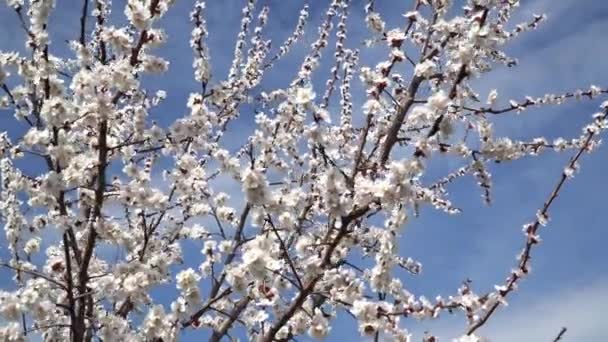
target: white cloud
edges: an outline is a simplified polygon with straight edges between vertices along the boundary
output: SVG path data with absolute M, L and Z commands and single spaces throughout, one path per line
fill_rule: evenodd
M 564 340 L 573 341 L 608 341 L 608 325 L 606 325 L 606 316 L 601 314 L 608 306 L 608 278 L 600 278 L 591 283 L 577 288 L 566 289 L 552 293 L 546 293 L 536 297 L 525 298 L 498 314 L 488 325 L 483 333 L 488 335 L 494 342 L 529 341 L 549 341 L 556 336 L 563 325 L 568 328 Z

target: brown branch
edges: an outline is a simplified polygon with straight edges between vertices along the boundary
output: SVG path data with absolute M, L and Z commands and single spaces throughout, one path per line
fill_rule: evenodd
M 274 342 L 275 336 L 278 332 L 291 318 L 300 308 L 310 294 L 313 293 L 315 285 L 323 278 L 323 272 L 315 276 L 298 294 L 296 298 L 291 304 L 287 310 L 270 329 L 260 342 Z M 319 268 L 322 270 L 331 264 L 331 256 L 339 244 L 348 232 L 348 227 L 351 223 L 367 213 L 369 206 L 355 209 L 345 217 L 342 217 L 342 225 L 338 233 L 329 245 L 321 262 Z M 331 230 L 327 232 L 330 234 Z
M 210 292 L 209 298 L 211 303 L 222 297 L 218 293 L 227 275 L 225 267 L 232 263 L 237 254 L 237 250 L 240 246 L 243 238 L 242 233 L 244 229 L 245 222 L 252 206 L 248 203 L 247 203 L 241 214 L 239 224 L 237 227 L 233 240 L 234 244 L 231 251 L 227 256 L 223 264 L 224 265 L 224 269 L 218 281 L 215 282 Z M 192 315 L 190 320 L 186 322 L 183 326 L 185 328 L 189 326 L 200 317 L 209 309 L 210 305 L 206 304 L 200 309 Z M 226 289 L 225 291 L 221 293 L 226 293 Z
M 414 98 L 424 78 L 415 75 L 407 89 L 407 99 L 394 117 L 390 124 L 385 141 L 384 142 L 381 151 L 380 160 L 380 164 L 383 165 L 387 162 L 393 147 L 397 142 L 397 137 L 406 115 L 414 102 Z
M 72 324 L 70 324 L 70 333 L 73 338 L 80 334 L 76 331 L 77 327 L 75 324 L 76 320 L 76 303 L 73 291 L 74 288 L 71 261 L 71 258 L 68 245 L 68 239 L 67 232 L 63 234 L 63 242 L 64 252 L 66 263 L 66 269 L 65 274 L 67 281 L 67 287 L 66 291 L 68 299 L 69 307 L 68 312 L 69 310 L 70 317 Z
M 182 327 L 186 328 L 187 327 L 188 327 L 197 321 L 207 310 L 211 309 L 213 304 L 232 293 L 232 289 L 230 288 L 225 289 L 225 290 L 215 297 L 209 300 L 201 309 L 191 316 L 189 320 L 182 323 Z
M 450 90 L 449 97 L 452 101 L 458 94 L 457 90 L 460 83 L 465 80 L 468 75 L 467 69 L 466 65 L 462 65 L 460 69 L 457 77 Z M 441 114 L 434 122 L 431 128 L 427 134 L 427 138 L 432 137 L 439 132 L 442 123 L 445 116 L 445 114 Z
M 43 330 L 58 328 L 69 328 L 72 326 L 69 324 L 50 324 L 52 325 L 48 325 L 31 328 L 27 330 L 28 333 L 35 332 Z
M 97 38 L 99 42 L 99 59 L 102 64 L 106 64 L 107 60 L 107 53 L 106 44 L 104 40 L 99 36 Z M 102 1 L 96 0 L 96 9 L 99 13 L 96 18 L 97 22 L 97 26 L 100 28 L 105 25 L 105 18 L 103 10 L 103 6 Z M 101 31 L 96 32 L 100 35 Z
M 407 91 L 407 99 L 404 105 L 393 119 L 389 128 L 386 139 L 383 145 L 380 162 L 383 166 L 388 160 L 391 150 L 397 141 L 397 136 L 407 113 L 414 102 L 417 91 L 420 84 L 423 80 L 422 77 L 414 76 Z M 467 65 L 462 65 L 459 70 L 457 78 L 453 84 L 449 94 L 450 99 L 454 99 L 457 94 L 457 88 L 462 81 L 468 76 Z M 431 51 L 428 55 L 423 57 L 420 62 L 422 62 L 436 56 L 440 51 L 449 41 L 454 36 L 450 35 L 437 47 Z M 436 119 L 426 137 L 431 137 L 436 134 L 439 130 L 440 125 L 444 117 L 444 113 Z M 480 22 L 480 26 L 484 25 L 488 15 L 489 9 L 485 8 Z
M 295 266 L 289 254 L 287 247 L 284 242 L 283 240 L 280 236 L 276 228 L 271 219 L 270 215 L 267 215 L 267 220 L 271 227 L 280 244 L 283 255 L 285 259 L 288 263 L 294 276 L 295 277 L 298 284 L 300 290 L 304 287 L 302 282 L 298 274 Z
M 17 103 L 15 98 L 14 97 L 14 96 L 8 87 L 4 82 L 3 84 L 2 82 L 1 87 L 5 93 L 6 93 L 9 98 L 10 102 L 14 105 L 17 110 L 21 110 L 21 106 Z M 25 121 L 31 126 L 34 126 L 34 123 L 26 116 L 24 116 Z
M 563 171 L 561 176 L 533 223 L 528 226 L 526 232 L 527 240 L 520 256 L 520 260 L 518 265 L 517 272 L 512 272 L 507 281 L 506 288 L 497 292 L 502 298 L 506 298 L 508 294 L 514 291 L 517 283 L 523 276 L 529 272 L 528 263 L 531 258 L 531 253 L 533 246 L 537 245 L 539 241 L 536 235 L 541 225 L 540 220 L 538 216 L 547 217 L 549 209 L 554 202 L 569 176 Z M 582 147 L 578 151 L 570 160 L 566 167 L 570 168 L 574 168 L 583 154 L 588 148 L 591 142 L 597 133 L 593 131 L 588 131 Z M 485 324 L 501 304 L 501 302 L 497 300 L 476 323 L 469 327 L 466 334 L 471 335 L 478 329 Z M 608 115 L 608 109 L 604 109 L 604 114 L 598 120 L 605 120 Z
M 80 20 L 80 36 L 79 40 L 81 45 L 82 45 L 82 48 L 85 48 L 86 42 L 86 20 L 88 12 L 88 8 L 89 0 L 83 0 L 83 4 L 82 9 Z
M 532 100 L 534 99 L 525 99 L 527 100 L 516 105 L 512 104 L 508 107 L 497 109 L 481 107 L 483 108 L 473 108 L 465 106 L 455 106 L 458 110 L 458 108 L 473 112 L 475 114 L 489 114 L 498 115 L 510 112 L 517 110 L 522 110 L 534 106 L 539 106 L 547 103 L 538 101 Z M 591 90 L 579 93 L 569 92 L 555 97 L 563 100 L 566 99 L 575 98 L 581 96 L 588 97 L 589 99 L 593 99 L 593 92 Z M 603 89 L 598 92 L 601 94 L 608 94 L 608 89 Z
M 246 296 L 239 301 L 236 305 L 233 310 L 229 315 L 228 319 L 223 323 L 219 330 L 213 332 L 212 337 L 208 340 L 211 342 L 219 342 L 223 336 L 225 336 L 230 328 L 231 328 L 233 323 L 238 320 L 238 318 L 245 309 L 251 300 L 250 296 Z
M 413 102 L 408 103 L 409 99 L 404 105 L 400 107 L 397 116 L 392 120 L 387 138 L 383 146 L 383 150 L 381 159 L 383 165 L 390 154 L 390 150 L 396 141 L 393 141 L 397 136 L 400 127 L 406 114 Z M 361 162 L 368 134 L 372 124 L 372 116 L 367 114 L 366 123 L 360 137 L 352 172 L 352 179 L 354 180 Z M 408 88 L 408 93 L 412 101 L 422 80 L 415 77 Z M 383 76 L 387 77 L 397 62 L 396 58 L 392 57 L 387 68 L 382 71 Z M 378 99 L 385 89 L 385 85 L 381 83 L 378 83 L 373 93 L 374 98 Z M 415 22 L 410 18 L 405 29 L 405 34 L 406 36 Z M 414 10 L 417 10 L 422 3 L 418 0 L 414 4 Z
M 0 266 L 2 266 L 13 270 L 19 272 L 21 272 L 32 275 L 32 276 L 41 278 L 46 280 L 63 289 L 66 289 L 67 287 L 66 285 L 56 280 L 45 274 L 35 271 L 33 271 L 11 265 L 7 263 L 0 263 Z
M 566 327 L 562 327 L 560 331 L 556 337 L 553 341 L 553 342 L 557 342 L 561 340 L 565 333 L 566 333 L 567 329 Z

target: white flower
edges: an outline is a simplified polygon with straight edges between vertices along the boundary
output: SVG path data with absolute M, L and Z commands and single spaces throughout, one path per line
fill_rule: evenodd
M 5 318 L 9 320 L 15 321 L 19 319 L 23 309 L 24 309 L 18 297 L 7 292 L 0 291 L 0 314 Z
M 264 174 L 258 169 L 253 169 L 247 168 L 242 172 L 241 177 L 243 191 L 245 192 L 248 202 L 255 205 L 262 205 L 266 203 L 268 199 L 268 182 L 267 182 Z
M 221 205 L 216 208 L 216 213 L 219 219 L 223 221 L 229 222 L 232 221 L 235 217 L 235 212 L 234 208 L 233 208 L 226 206 Z
M 464 335 L 460 337 L 453 340 L 453 342 L 479 342 L 479 339 L 474 335 Z
M 276 269 L 276 261 L 272 256 L 272 242 L 270 238 L 264 235 L 258 235 L 255 239 L 249 242 L 243 247 L 244 251 L 242 256 L 243 264 L 252 276 L 261 280 L 266 275 L 267 269 Z
M 15 322 L 5 324 L 0 329 L 0 340 L 4 341 L 17 342 L 26 341 L 23 335 L 22 329 L 20 324 Z
M 145 71 L 149 73 L 162 73 L 168 70 L 169 64 L 170 63 L 162 58 L 154 56 L 147 56 L 142 60 L 142 65 Z
M 310 323 L 310 328 L 309 326 L 308 332 L 311 336 L 317 339 L 322 339 L 326 337 L 330 330 L 328 319 L 324 316 L 320 309 L 317 308 L 313 317 Z
M 355 300 L 350 311 L 360 320 L 372 318 L 376 315 L 375 306 L 370 302 L 366 300 Z
M 183 270 L 177 274 L 176 279 L 177 283 L 176 284 L 177 288 L 186 291 L 193 289 L 198 287 L 198 283 L 201 278 L 192 268 L 188 268 L 187 270 Z
M 572 178 L 574 176 L 575 170 L 573 167 L 567 166 L 569 167 L 564 168 L 564 175 L 569 178 Z
M 488 95 L 487 101 L 486 102 L 489 106 L 493 106 L 495 103 L 497 99 L 498 95 L 498 93 L 496 89 L 493 89 Z
M 196 58 L 194 62 L 193 61 L 193 66 L 195 70 L 195 79 L 200 82 L 207 82 L 211 76 L 211 69 L 209 63 L 208 58 Z
M 145 284 L 144 277 L 146 276 L 141 272 L 137 272 L 137 273 L 129 275 L 125 278 L 122 285 L 125 292 L 130 294 L 138 292 L 140 288 L 142 288 Z
M 287 211 L 284 211 L 279 217 L 278 219 L 280 226 L 289 229 L 293 228 L 296 222 L 296 217 L 295 219 L 294 215 Z
M 590 89 L 591 95 L 595 97 L 596 96 L 600 95 L 602 90 L 600 87 L 593 85 L 589 87 L 591 88 Z
M 33 146 L 39 144 L 47 144 L 51 138 L 50 134 L 48 130 L 39 130 L 35 128 L 31 128 L 23 137 L 23 143 L 27 146 Z
M 435 72 L 436 68 L 436 64 L 430 60 L 426 60 L 426 61 L 416 65 L 414 73 L 416 76 L 421 77 L 427 78 L 429 77 Z
M 378 100 L 374 99 L 370 99 L 365 102 L 365 103 L 362 108 L 363 108 L 363 112 L 368 115 L 371 114 L 375 114 L 381 111 L 382 110 L 382 106 Z
M 450 100 L 443 90 L 441 90 L 430 96 L 428 100 L 428 105 L 433 109 L 439 111 L 444 111 L 448 106 L 450 102 Z
M 6 79 L 7 79 L 10 74 L 4 70 L 4 69 L 0 63 L 0 84 L 3 84 Z
M 31 307 L 35 305 L 39 302 L 41 294 L 41 292 L 35 288 L 33 287 L 26 287 L 21 294 L 21 303 L 26 306 Z
M 149 310 L 147 315 L 142 323 L 142 331 L 148 340 L 155 340 L 159 339 L 161 340 L 168 341 L 175 340 L 172 336 L 173 329 L 171 326 L 171 316 L 166 315 L 162 305 L 155 305 Z
M 40 249 L 40 238 L 33 238 L 29 240 L 28 240 L 24 247 L 24 250 L 26 254 L 31 255 L 37 253 Z
M 390 30 L 387 34 L 387 41 L 390 47 L 391 46 L 400 46 L 402 42 L 406 39 L 406 35 L 405 34 L 402 30 L 398 29 L 392 29 L 394 30 Z
M 24 2 L 24 0 L 7 0 L 7 5 L 12 8 L 16 9 L 23 6 Z
M 125 14 L 133 26 L 140 30 L 148 28 L 151 17 L 150 11 L 145 2 L 134 0 L 129 0 L 127 5 L 125 8 Z
M 547 213 L 544 212 L 539 210 L 538 212 L 537 210 L 536 216 L 537 220 L 540 225 L 545 226 L 547 225 L 549 221 L 549 217 Z
M 317 117 L 323 121 L 329 124 L 333 121 L 331 121 L 331 116 L 328 110 L 327 110 L 323 108 L 319 108 L 316 112 Z
M 240 266 L 236 267 L 232 267 L 228 269 L 226 279 L 229 284 L 238 292 L 244 292 L 247 288 L 248 280 L 246 276 L 246 271 L 244 267 Z
M 306 105 L 313 101 L 315 99 L 316 95 L 314 91 L 313 90 L 312 86 L 306 86 L 304 87 L 300 87 L 296 88 L 293 100 L 294 103 L 301 105 Z
M 366 20 L 367 24 L 370 29 L 378 33 L 382 33 L 384 31 L 385 27 L 385 23 L 377 12 L 371 12 L 367 15 Z

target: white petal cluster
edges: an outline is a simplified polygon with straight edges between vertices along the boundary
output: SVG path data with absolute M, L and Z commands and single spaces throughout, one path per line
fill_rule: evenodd
M 255 205 L 263 205 L 269 200 L 269 196 L 268 183 L 264 175 L 261 170 L 257 169 L 253 169 L 247 168 L 242 173 L 241 179 L 242 183 L 243 191 L 245 194 L 248 202 Z
M 316 95 L 315 94 L 312 87 L 310 86 L 306 86 L 308 87 L 300 87 L 296 88 L 295 93 L 293 97 L 293 100 L 295 104 L 304 105 L 306 105 L 313 101 Z

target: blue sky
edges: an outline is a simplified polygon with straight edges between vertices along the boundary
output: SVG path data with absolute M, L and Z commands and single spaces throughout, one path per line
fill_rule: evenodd
M 566 187 L 553 208 L 551 223 L 541 233 L 544 242 L 535 250 L 532 275 L 523 282 L 506 309 L 502 308 L 481 332 L 496 341 L 532 341 L 551 340 L 562 326 L 568 326 L 565 341 L 608 341 L 608 328 L 605 324 L 605 315 L 608 304 L 608 257 L 605 195 L 608 191 L 608 149 L 605 145 L 594 154 L 583 159 L 581 172 Z M 453 294 L 464 279 L 470 278 L 476 291 L 484 292 L 501 283 L 515 264 L 515 256 L 523 245 L 522 224 L 531 220 L 553 187 L 570 155 L 549 152 L 540 157 L 492 166 L 494 203 L 489 207 L 483 205 L 473 179 L 464 177 L 449 188 L 452 201 L 464 211 L 457 217 L 427 209 L 405 229 L 400 250 L 404 256 L 409 256 L 423 263 L 423 273 L 415 277 L 406 276 L 402 279 L 415 294 L 430 297 Z M 526 20 L 534 13 L 547 13 L 548 19 L 539 30 L 524 34 L 516 41 L 507 46 L 507 51 L 521 63 L 515 69 L 499 68 L 475 82 L 482 99 L 492 89 L 497 88 L 503 101 L 548 93 L 559 93 L 595 84 L 604 88 L 608 85 L 608 72 L 606 34 L 608 30 L 608 2 L 600 0 L 525 0 L 513 23 Z M 185 113 L 188 94 L 198 89 L 191 72 L 192 55 L 188 43 L 191 27 L 187 17 L 192 1 L 178 1 L 162 21 L 169 35 L 169 44 L 158 52 L 171 61 L 170 74 L 145 78 L 148 89 L 167 89 L 168 100 L 152 113 L 152 118 L 165 125 Z M 597 109 L 601 99 L 530 110 L 521 114 L 497 118 L 498 133 L 518 137 L 576 137 L 584 124 Z M 234 0 L 208 1 L 207 21 L 210 34 L 209 45 L 216 79 L 224 77 L 228 69 L 243 2 Z M 325 1 L 311 1 L 311 18 L 304 41 L 268 75 L 263 87 L 270 90 L 288 85 L 297 72 L 295 67 L 315 37 L 316 26 L 325 10 Z M 79 0 L 57 0 L 58 8 L 51 20 L 51 31 L 55 34 L 51 50 L 59 55 L 66 54 L 65 40 L 77 38 Z M 303 0 L 270 0 L 260 2 L 271 6 L 269 27 L 266 32 L 277 44 L 290 34 Z M 0 50 L 23 50 L 23 34 L 19 29 L 14 15 L 4 4 L 0 6 Z M 423 331 L 429 330 L 446 341 L 464 331 L 464 319 L 460 314 L 438 322 L 407 322 L 419 339 Z M 363 1 L 353 1 L 349 23 L 348 47 L 360 47 L 368 32 L 359 24 L 363 17 Z M 388 20 L 388 27 L 401 26 L 401 14 L 410 9 L 410 1 L 376 0 L 377 8 Z M 358 339 L 354 323 L 346 316 L 333 329 L 329 339 L 345 338 Z M 234 126 L 234 147 L 243 141 L 246 132 L 252 129 L 253 116 L 245 112 Z M 451 159 L 434 162 L 427 179 L 431 181 L 458 167 Z M 0 130 L 15 134 L 24 128 L 14 123 L 11 113 L 0 110 Z M 363 51 L 362 61 L 374 65 L 388 54 L 382 49 Z M 326 59 L 315 79 L 321 84 L 332 64 Z M 115 0 L 114 21 L 122 22 L 122 0 Z M 196 259 L 201 255 L 194 250 L 186 254 Z M 235 186 L 226 184 L 227 191 L 239 190 Z M 195 266 L 200 260 L 190 260 Z

